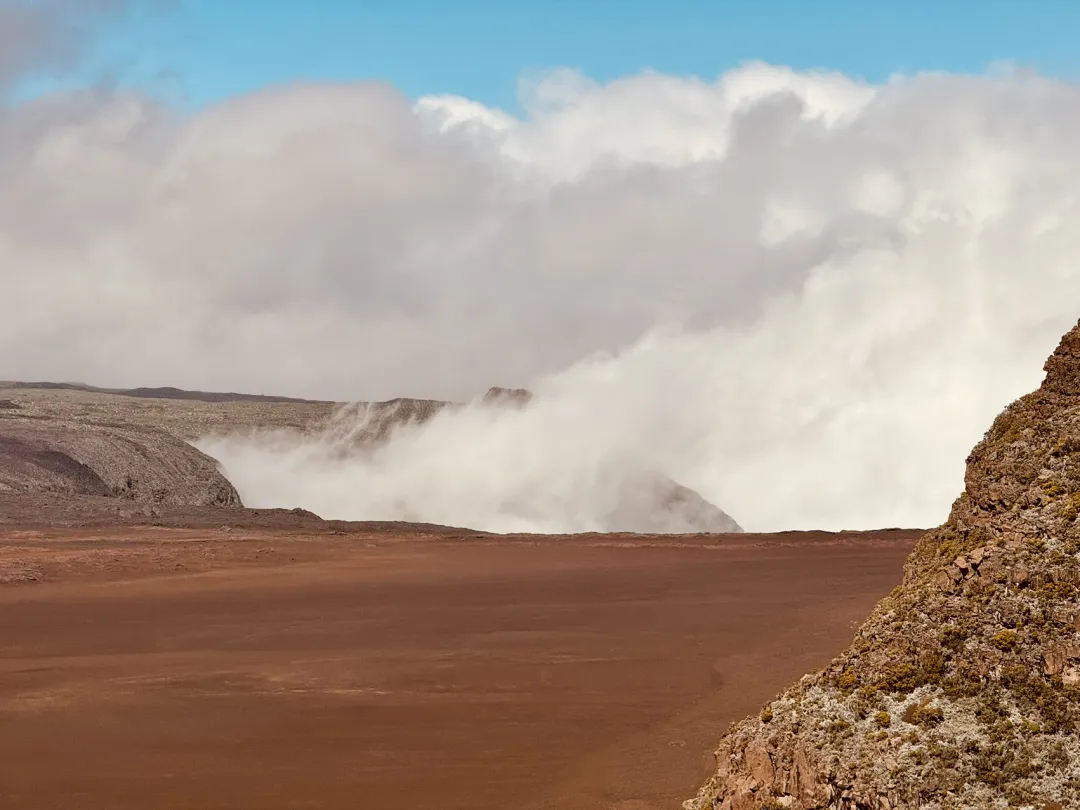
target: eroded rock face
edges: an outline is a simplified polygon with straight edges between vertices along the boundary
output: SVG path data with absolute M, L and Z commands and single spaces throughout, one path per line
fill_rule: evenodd
M 118 497 L 141 503 L 180 506 L 241 506 L 237 491 L 220 472 L 216 461 L 185 442 L 163 431 L 123 425 L 70 424 L 61 421 L 6 419 L 0 422 L 0 491 L 14 493 L 53 493 Z
M 717 750 L 717 771 L 695 798 L 683 803 L 686 809 L 758 810 L 764 808 L 873 810 L 1030 807 L 1036 810 L 1080 806 L 1080 383 L 1080 323 L 1047 361 L 1045 383 L 1004 410 L 967 460 L 966 487 L 945 524 L 923 536 L 908 559 L 902 585 L 880 603 L 859 630 L 852 645 L 823 671 L 807 676 L 756 715 L 732 726 Z

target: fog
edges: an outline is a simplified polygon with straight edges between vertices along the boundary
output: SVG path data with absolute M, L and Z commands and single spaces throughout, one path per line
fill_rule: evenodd
M 523 83 L 519 117 L 455 96 L 409 100 L 387 85 L 364 83 L 277 86 L 188 114 L 140 94 L 111 90 L 55 93 L 0 108 L 0 378 L 80 381 L 109 386 L 158 385 L 355 400 L 408 396 L 469 401 L 493 385 L 529 387 L 536 404 L 519 412 L 468 407 L 401 434 L 375 454 L 342 456 L 334 437 L 205 439 L 250 505 L 306 506 L 328 517 L 429 520 L 499 530 L 569 531 L 597 527 L 631 472 L 654 469 L 697 491 L 750 529 L 924 526 L 940 523 L 962 486 L 964 457 L 1002 406 L 1039 384 L 1043 359 L 1080 315 L 1079 86 L 1008 69 L 983 76 L 915 75 L 872 86 L 840 75 L 751 63 L 708 81 L 645 73 L 601 85 L 568 70 Z

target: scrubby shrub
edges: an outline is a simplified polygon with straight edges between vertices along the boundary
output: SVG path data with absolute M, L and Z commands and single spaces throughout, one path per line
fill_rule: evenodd
M 945 659 L 941 649 L 932 649 L 923 653 L 920 657 L 919 667 L 921 671 L 921 677 L 926 683 L 935 682 L 945 673 Z
M 1005 652 L 1010 652 L 1015 648 L 1017 639 L 1017 633 L 1013 630 L 1002 630 L 995 635 L 991 640 L 992 645 L 998 649 Z
M 845 733 L 850 727 L 850 723 L 841 718 L 842 719 L 836 719 L 828 723 L 826 727 L 826 730 L 831 737 L 835 738 Z
M 836 681 L 836 687 L 846 694 L 854 691 L 860 683 L 857 676 L 852 670 L 845 670 L 839 676 Z
M 1028 751 L 1022 747 L 1005 744 L 995 744 L 979 752 L 973 759 L 972 764 L 976 779 L 993 788 L 1003 789 L 1013 783 L 1031 776 L 1036 772 L 1037 767 L 1033 762 Z
M 1049 498 L 1053 499 L 1059 497 L 1067 491 L 1060 481 L 1053 479 L 1048 479 L 1042 483 L 1041 487 L 1043 491 Z
M 880 684 L 882 689 L 895 693 L 904 693 L 912 691 L 920 685 L 919 671 L 917 667 L 909 662 L 893 662 L 885 668 Z
M 1075 521 L 1080 513 L 1080 493 L 1073 493 L 1070 497 L 1063 505 L 1060 513 L 1062 518 L 1067 521 L 1071 522 Z
M 944 628 L 939 635 L 939 641 L 942 647 L 956 653 L 963 647 L 966 635 L 958 626 L 952 625 Z

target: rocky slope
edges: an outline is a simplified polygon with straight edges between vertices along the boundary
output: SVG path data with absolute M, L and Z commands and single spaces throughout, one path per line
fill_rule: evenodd
M 318 436 L 344 455 L 368 451 L 403 425 L 425 422 L 444 410 L 465 407 L 460 403 L 403 398 L 382 402 L 340 404 L 273 397 L 184 391 L 172 388 L 109 390 L 82 385 L 43 383 L 0 383 L 0 492 L 40 492 L 118 496 L 137 501 L 180 506 L 239 505 L 240 499 L 213 459 L 188 444 L 206 436 L 271 431 Z M 741 528 L 728 514 L 696 493 L 663 475 L 643 472 L 626 475 L 606 531 L 673 532 L 742 532 Z M 487 408 L 527 407 L 533 395 L 525 389 L 491 388 L 481 400 Z
M 165 431 L 185 441 L 194 441 L 209 434 L 262 430 L 292 430 L 304 432 L 319 429 L 336 410 L 336 403 L 296 401 L 275 397 L 261 397 L 238 394 L 219 394 L 171 389 L 139 389 L 112 391 L 84 386 L 38 383 L 0 383 L 0 401 L 8 401 L 9 407 L 0 406 L 0 418 L 9 417 L 39 421 L 61 421 L 75 425 L 108 424 Z M 150 396 L 148 392 L 156 392 L 162 396 Z
M 717 772 L 684 809 L 898 810 L 902 808 L 969 809 L 1024 807 L 1045 810 L 1080 806 L 1080 407 L 1080 323 L 1046 362 L 1043 386 L 1006 408 L 967 459 L 966 486 L 945 524 L 922 537 L 906 563 L 903 583 L 878 605 L 859 630 L 852 645 L 821 672 L 805 677 L 759 713 L 733 726 L 717 749 Z
M 116 497 L 140 503 L 179 506 L 240 506 L 240 499 L 235 489 L 221 473 L 215 460 L 165 431 L 127 425 L 74 423 L 57 420 L 19 419 L 8 408 L 5 418 L 0 419 L 0 493 L 54 493 Z

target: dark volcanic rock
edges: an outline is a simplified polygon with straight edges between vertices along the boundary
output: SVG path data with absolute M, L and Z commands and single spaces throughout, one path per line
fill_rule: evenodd
M 683 804 L 686 809 L 758 810 L 762 808 L 880 810 L 1080 807 L 1080 399 L 1080 324 L 1066 336 L 1046 364 L 1043 386 L 1007 407 L 967 459 L 966 486 L 945 524 L 922 537 L 907 561 L 902 585 L 880 602 L 858 632 L 851 647 L 820 672 L 807 676 L 756 715 L 733 726 L 717 750 L 717 771 L 695 798 Z

